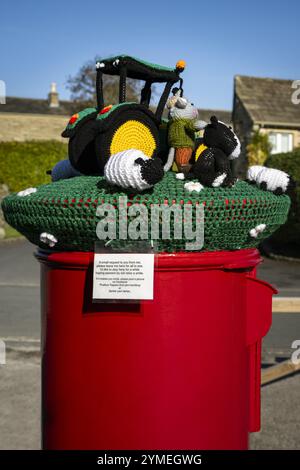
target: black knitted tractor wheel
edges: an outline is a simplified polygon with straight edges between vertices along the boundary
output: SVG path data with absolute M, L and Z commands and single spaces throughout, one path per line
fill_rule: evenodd
M 95 150 L 97 158 L 97 162 L 100 174 L 103 174 L 103 170 L 106 162 L 111 155 L 125 150 L 132 149 L 140 150 L 149 157 L 156 157 L 159 144 L 159 134 L 157 126 L 154 120 L 147 114 L 141 110 L 135 109 L 129 109 L 121 112 L 116 112 L 116 115 L 110 119 L 110 125 L 105 131 L 97 136 L 95 142 Z

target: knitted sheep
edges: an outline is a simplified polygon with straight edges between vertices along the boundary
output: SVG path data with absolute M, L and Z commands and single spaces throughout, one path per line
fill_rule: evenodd
M 249 167 L 247 174 L 247 181 L 253 184 L 257 184 L 261 189 L 270 191 L 277 195 L 281 195 L 295 188 L 295 181 L 286 173 L 280 170 L 276 169 L 269 168 L 262 166 L 255 166 L 257 165 Z
M 130 149 L 112 155 L 109 159 L 104 168 L 104 175 L 106 179 L 110 184 L 119 186 L 125 189 L 129 188 L 141 191 L 151 188 L 154 184 L 158 182 L 163 178 L 164 174 L 162 162 L 159 158 L 148 158 L 142 151 L 134 149 Z
M 169 153 L 168 160 L 164 168 L 165 172 L 171 168 L 175 156 L 175 161 L 177 165 L 179 172 L 187 173 L 190 168 L 190 164 L 189 163 L 194 149 L 195 139 L 195 132 L 202 128 L 202 121 L 198 121 L 198 109 L 184 97 L 182 95 L 182 90 L 174 87 L 173 92 L 174 96 L 170 97 L 167 103 L 169 110 L 168 139 L 168 143 L 170 148 Z

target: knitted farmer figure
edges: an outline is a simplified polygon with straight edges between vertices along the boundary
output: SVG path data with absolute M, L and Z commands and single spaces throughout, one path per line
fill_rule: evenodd
M 190 161 L 194 149 L 195 137 L 195 132 L 201 128 L 201 121 L 197 121 L 198 115 L 198 111 L 196 107 L 185 98 L 181 96 L 183 90 L 175 88 L 173 90 L 174 96 L 169 99 L 167 103 L 169 110 L 168 141 L 170 149 L 168 161 L 164 168 L 166 172 L 171 168 L 174 158 L 179 172 L 187 173 L 190 168 Z

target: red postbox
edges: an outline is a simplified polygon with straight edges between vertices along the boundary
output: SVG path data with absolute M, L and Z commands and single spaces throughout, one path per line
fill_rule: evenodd
M 156 254 L 154 279 L 154 300 L 135 303 L 92 303 L 93 253 L 56 253 L 38 252 L 37 256 L 41 263 L 42 309 L 43 397 L 43 447 L 47 449 L 247 449 L 249 431 L 258 431 L 260 426 L 260 351 L 261 341 L 271 325 L 272 296 L 275 291 L 270 285 L 255 278 L 255 268 L 261 259 L 256 248 L 229 252 Z

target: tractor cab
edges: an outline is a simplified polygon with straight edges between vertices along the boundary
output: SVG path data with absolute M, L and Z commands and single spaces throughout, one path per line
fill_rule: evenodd
M 125 55 L 121 55 L 96 62 L 96 87 L 97 105 L 93 108 L 87 108 L 73 115 L 61 136 L 69 138 L 69 158 L 74 168 L 85 174 L 103 174 L 104 167 L 110 155 L 129 149 L 135 149 L 143 151 L 150 158 L 161 156 L 162 148 L 160 144 L 159 131 L 164 108 L 174 83 L 179 81 L 182 88 L 182 80 L 179 75 L 184 69 L 185 65 L 183 61 L 179 61 L 174 69 L 150 63 Z M 104 103 L 103 74 L 119 76 L 119 104 Z M 140 102 L 136 103 L 126 101 L 126 78 L 142 80 L 144 85 L 141 91 Z M 153 83 L 166 83 L 154 112 L 149 107 Z

